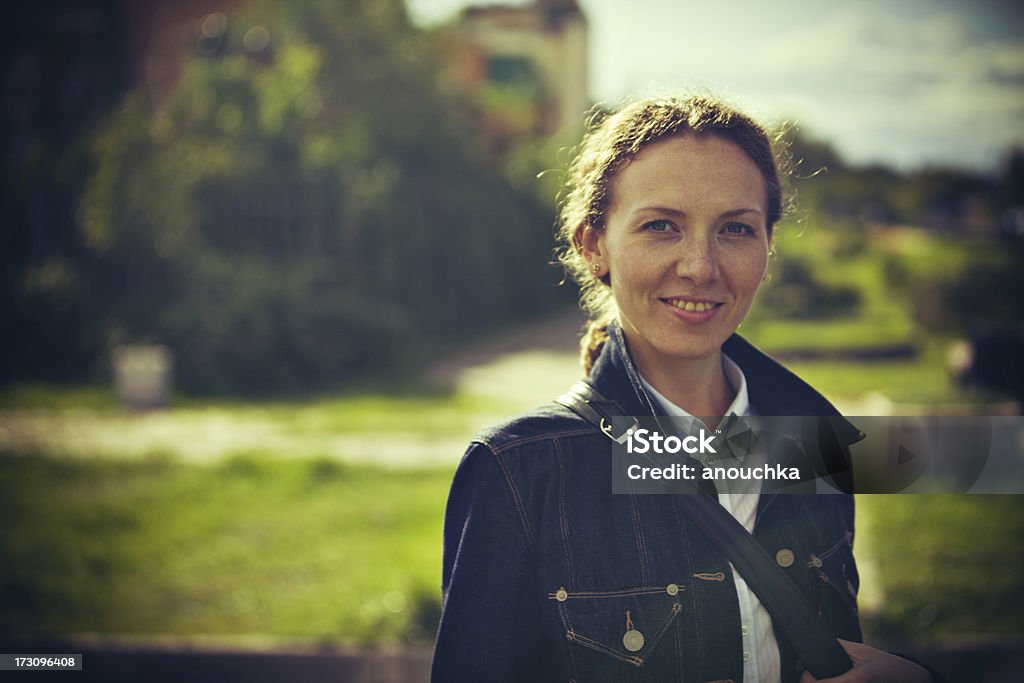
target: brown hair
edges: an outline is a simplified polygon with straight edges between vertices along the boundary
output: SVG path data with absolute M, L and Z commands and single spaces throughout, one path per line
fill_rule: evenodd
M 580 304 L 591 318 L 581 341 L 581 356 L 584 372 L 588 374 L 607 338 L 607 327 L 617 314 L 607 276 L 598 279 L 589 269 L 582 252 L 582 239 L 585 228 L 603 231 L 605 218 L 611 198 L 612 183 L 620 170 L 648 144 L 667 137 L 682 135 L 715 136 L 734 143 L 752 159 L 764 177 L 767 199 L 766 222 L 769 238 L 775 225 L 784 213 L 784 194 L 776 151 L 765 129 L 751 118 L 717 99 L 706 96 L 691 96 L 647 99 L 633 102 L 604 117 L 595 116 L 568 171 L 559 213 L 558 238 L 561 245 L 559 259 L 568 273 L 580 285 Z

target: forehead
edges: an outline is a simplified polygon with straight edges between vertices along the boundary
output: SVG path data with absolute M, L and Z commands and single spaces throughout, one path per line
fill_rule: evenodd
M 719 137 L 686 135 L 668 138 L 648 144 L 615 175 L 611 188 L 611 209 L 632 208 L 636 205 L 657 205 L 690 210 L 694 203 L 708 204 L 710 208 L 729 210 L 737 208 L 755 208 L 765 211 L 767 201 L 764 177 L 752 159 L 737 144 Z

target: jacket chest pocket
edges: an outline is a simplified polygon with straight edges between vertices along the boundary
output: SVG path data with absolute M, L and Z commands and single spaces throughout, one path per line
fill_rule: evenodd
M 682 664 L 677 621 L 682 609 L 679 593 L 683 590 L 679 583 L 604 591 L 568 591 L 562 587 L 547 596 L 557 608 L 565 631 L 573 680 L 583 683 L 594 681 L 681 681 Z

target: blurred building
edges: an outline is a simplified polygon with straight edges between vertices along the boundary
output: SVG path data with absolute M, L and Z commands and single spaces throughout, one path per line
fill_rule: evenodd
M 457 59 L 458 78 L 481 102 L 492 139 L 515 138 L 527 135 L 576 135 L 582 127 L 585 113 L 590 105 L 587 79 L 588 63 L 587 54 L 588 28 L 586 18 L 575 0 L 535 0 L 530 4 L 469 7 L 462 11 L 457 24 L 462 43 Z
M 141 86 L 151 102 L 157 104 L 164 100 L 178 83 L 187 60 L 194 54 L 214 56 L 224 49 L 231 30 L 227 16 L 242 6 L 243 0 L 121 0 L 120 4 L 126 26 L 127 47 L 133 83 Z

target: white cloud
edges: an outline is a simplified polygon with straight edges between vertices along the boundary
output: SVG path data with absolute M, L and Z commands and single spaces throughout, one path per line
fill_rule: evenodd
M 961 162 L 978 166 L 991 165 L 1008 145 L 1024 141 L 1024 43 L 979 39 L 976 27 L 970 24 L 967 7 L 939 10 L 923 2 L 916 13 L 875 2 L 828 5 L 801 0 L 755 6 L 722 3 L 678 9 L 663 4 L 661 21 L 651 21 L 647 12 L 655 3 L 638 0 L 616 14 L 617 21 L 609 28 L 599 14 L 592 21 L 598 44 L 616 46 L 595 60 L 615 72 L 643 73 L 647 83 L 676 85 L 697 82 L 728 93 L 739 93 L 773 117 L 796 117 L 803 125 L 831 139 L 854 161 L 882 160 L 903 166 Z M 594 12 L 610 11 L 607 5 L 595 3 Z M 640 37 L 644 48 L 634 49 Z

